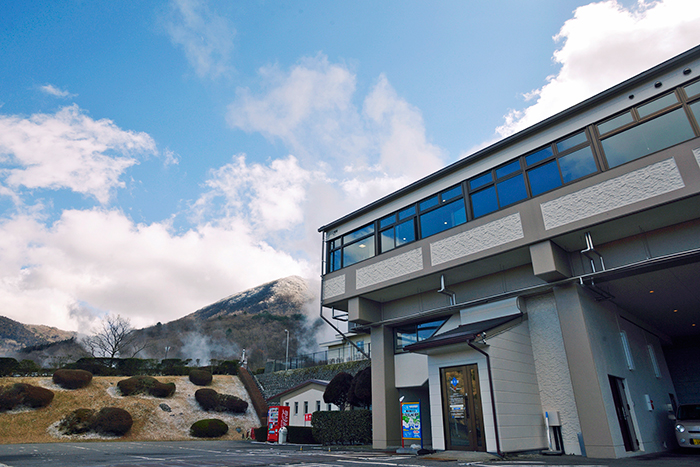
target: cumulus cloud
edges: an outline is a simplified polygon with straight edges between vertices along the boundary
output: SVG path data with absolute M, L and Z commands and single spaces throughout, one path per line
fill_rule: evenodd
M 235 30 L 224 17 L 218 15 L 210 9 L 206 2 L 195 0 L 173 0 L 171 4 L 171 13 L 165 25 L 167 33 L 174 45 L 182 48 L 189 63 L 200 78 L 208 77 L 215 78 L 228 74 L 231 70 L 230 60 L 234 47 L 233 38 L 235 34 Z
M 325 55 L 303 58 L 288 70 L 283 70 L 276 66 L 265 67 L 260 70 L 262 92 L 256 93 L 247 88 L 238 89 L 237 98 L 229 107 L 228 120 L 231 126 L 250 132 L 259 132 L 272 140 L 281 140 L 299 159 L 300 165 L 308 170 L 325 172 L 328 182 L 340 190 L 345 190 L 346 200 L 342 208 L 355 208 L 375 197 L 382 196 L 443 166 L 445 155 L 442 149 L 428 141 L 421 113 L 398 95 L 384 75 L 380 76 L 366 97 L 356 96 L 356 75 L 343 64 L 331 63 Z
M 653 1 L 639 0 L 636 5 L 626 8 L 614 0 L 580 6 L 575 10 L 573 18 L 567 21 L 553 39 L 563 45 L 553 53 L 553 61 L 561 66 L 557 75 L 548 77 L 545 85 L 524 95 L 525 99 L 535 103 L 522 109 L 510 110 L 504 118 L 506 122 L 495 131 L 501 138 L 513 134 L 666 60 L 700 43 L 700 2 L 693 0 L 671 0 Z
M 59 88 L 51 84 L 47 84 L 40 87 L 40 90 L 46 94 L 54 97 L 63 98 L 69 97 L 73 97 L 76 95 L 71 94 L 67 91 Z
M 142 154 L 152 154 L 157 152 L 155 143 L 150 135 L 122 130 L 108 119 L 95 120 L 86 115 L 77 105 L 61 108 L 54 114 L 36 114 L 27 118 L 9 115 L 0 116 L 0 177 L 6 186 L 15 191 L 22 187 L 30 189 L 40 188 L 53 190 L 65 188 L 93 197 L 103 204 L 109 202 L 113 189 L 124 186 L 120 178 L 124 171 L 138 162 L 135 156 Z
M 294 259 L 290 254 L 275 249 L 255 235 L 245 222 L 232 219 L 224 226 L 204 224 L 180 234 L 173 233 L 168 223 L 136 224 L 117 209 L 65 210 L 58 221 L 49 226 L 31 215 L 19 215 L 0 221 L 0 307 L 9 316 L 27 323 L 39 323 L 71 329 L 86 329 L 86 323 L 110 311 L 129 318 L 136 327 L 177 318 L 239 290 L 243 290 L 280 277 L 291 275 L 310 276 L 309 264 Z

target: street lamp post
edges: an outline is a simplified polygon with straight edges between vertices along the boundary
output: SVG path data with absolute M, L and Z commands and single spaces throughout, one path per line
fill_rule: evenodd
M 288 370 L 289 364 L 289 332 L 286 328 L 285 330 L 286 336 L 286 351 L 285 366 L 285 370 Z

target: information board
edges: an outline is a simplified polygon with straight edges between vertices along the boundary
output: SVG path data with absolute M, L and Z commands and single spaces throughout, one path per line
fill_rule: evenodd
M 404 440 L 421 440 L 421 447 L 422 445 L 421 420 L 420 415 L 420 402 L 401 402 L 402 428 L 402 446 Z

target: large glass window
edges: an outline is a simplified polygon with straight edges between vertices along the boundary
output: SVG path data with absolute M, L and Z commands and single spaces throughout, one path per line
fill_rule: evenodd
M 440 319 L 423 323 L 406 325 L 394 328 L 395 346 L 395 352 L 402 352 L 405 346 L 427 339 L 433 336 L 447 320 L 445 319 Z
M 527 191 L 522 171 L 520 159 L 516 159 L 489 172 L 469 180 L 468 186 L 470 190 L 470 195 L 472 215 L 476 218 L 518 202 L 527 198 Z
M 380 220 L 380 236 L 381 240 L 380 247 L 381 252 L 386 252 L 405 244 L 416 240 L 415 216 L 416 212 L 415 205 L 409 207 Z
M 425 238 L 461 224 L 466 223 L 467 219 L 461 185 L 459 185 L 443 192 L 420 203 L 419 206 L 421 213 L 419 218 L 420 226 L 421 238 Z
M 526 166 L 528 167 L 527 174 L 532 196 L 536 196 L 599 171 L 586 132 L 582 131 L 558 141 L 525 157 Z
M 612 168 L 695 137 L 693 131 L 683 109 L 680 108 L 626 130 L 602 140 L 602 144 L 608 166 Z
M 375 256 L 375 248 L 374 223 L 351 232 L 338 239 L 332 240 L 327 243 L 329 249 L 327 271 L 331 272 L 369 258 Z

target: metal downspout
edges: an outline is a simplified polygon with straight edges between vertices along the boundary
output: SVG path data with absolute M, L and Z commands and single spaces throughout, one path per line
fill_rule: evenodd
M 492 406 L 495 435 L 496 442 L 497 454 L 502 457 L 504 456 L 500 446 L 500 439 L 497 420 L 497 416 L 495 400 L 495 396 L 493 384 L 493 380 L 491 368 L 490 357 L 487 353 L 476 347 L 473 343 L 473 341 L 467 341 L 468 345 L 473 349 L 485 356 L 487 365 L 487 369 L 489 378 L 489 386 L 491 397 L 491 402 Z

